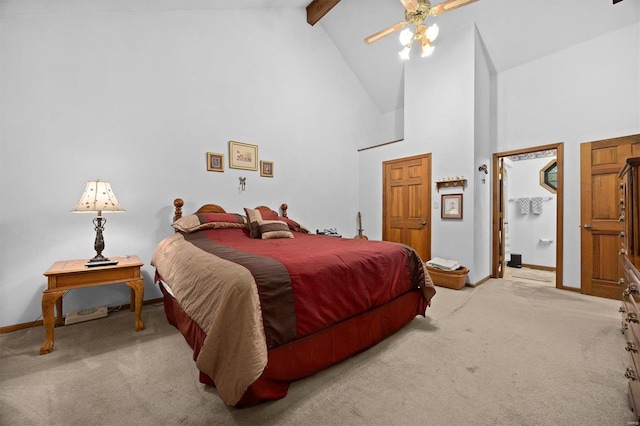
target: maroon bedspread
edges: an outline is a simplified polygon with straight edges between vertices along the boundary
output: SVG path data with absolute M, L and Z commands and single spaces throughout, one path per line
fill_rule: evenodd
M 296 233 L 294 239 L 252 240 L 245 229 L 218 229 L 197 232 L 184 235 L 187 241 L 216 256 L 240 264 L 250 270 L 255 279 L 260 300 L 267 344 L 270 349 L 318 331 L 331 325 L 385 303 L 411 290 L 425 286 L 425 272 L 415 251 L 404 245 L 386 242 L 346 239 L 308 234 Z

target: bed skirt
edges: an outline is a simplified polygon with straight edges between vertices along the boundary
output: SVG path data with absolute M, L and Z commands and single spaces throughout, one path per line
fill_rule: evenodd
M 397 298 L 386 304 L 345 320 L 321 331 L 278 347 L 268 350 L 268 363 L 262 374 L 246 391 L 236 407 L 246 407 L 285 397 L 292 382 L 312 375 L 371 347 L 398 331 L 418 315 L 424 316 L 427 304 L 419 288 Z M 165 289 L 163 285 L 158 284 L 163 294 L 165 312 L 169 323 L 181 332 L 194 352 L 193 359 L 196 360 L 204 341 L 206 334 L 195 321 L 191 319 L 172 296 Z M 205 374 L 200 372 L 199 382 L 214 386 L 213 380 Z

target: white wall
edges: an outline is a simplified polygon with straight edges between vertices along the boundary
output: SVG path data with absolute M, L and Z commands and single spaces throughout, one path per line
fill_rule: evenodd
M 559 142 L 564 142 L 564 252 L 562 285 L 580 288 L 580 143 L 640 133 L 640 105 L 638 101 L 640 90 L 640 24 L 634 24 L 497 75 L 497 151 L 501 152 Z
M 494 89 L 492 82 L 495 73 L 488 53 L 485 49 L 481 36 L 476 29 L 475 34 L 475 85 L 474 101 L 475 105 L 474 118 L 474 164 L 472 177 L 475 198 L 474 215 L 474 263 L 470 266 L 474 272 L 473 277 L 478 281 L 490 276 L 491 272 L 492 204 L 491 180 L 490 176 L 492 160 L 492 137 L 494 129 L 493 117 L 496 115 L 493 107 Z M 482 172 L 478 169 L 483 165 L 487 165 L 487 173 Z
M 376 130 L 368 125 L 379 120 L 379 113 L 322 29 L 305 24 L 304 9 L 290 9 L 134 12 L 110 3 L 109 12 L 33 14 L 0 17 L 0 200 L 0 326 L 29 322 L 39 318 L 41 293 L 47 283 L 42 274 L 55 260 L 92 257 L 94 232 L 90 216 L 68 213 L 81 196 L 86 180 L 108 180 L 127 213 L 107 216 L 105 256 L 138 254 L 144 262 L 146 299 L 160 297 L 152 283 L 153 269 L 149 263 L 158 240 L 171 234 L 172 201 L 176 197 L 185 198 L 185 214 L 210 201 L 237 213 L 247 206 L 289 204 L 289 216 L 313 229 L 333 226 L 347 234 L 356 232 L 355 218 L 358 207 L 358 158 L 356 148 L 375 138 Z M 274 161 L 275 178 L 260 178 L 259 172 L 228 169 L 228 140 L 235 140 L 259 145 L 259 158 Z M 121 285 L 71 291 L 65 298 L 65 312 L 92 306 L 128 303 L 128 287 Z M 206 172 L 205 152 L 225 153 L 225 173 Z M 246 192 L 238 193 L 238 176 L 247 177 Z M 51 3 L 44 0 L 35 10 L 46 10 Z
M 428 153 L 432 153 L 432 175 L 434 181 L 446 176 L 463 176 L 468 179 L 468 186 L 463 193 L 463 220 L 441 220 L 439 207 L 432 209 L 432 255 L 457 260 L 471 269 L 469 276 L 472 282 L 478 275 L 474 268 L 474 190 L 475 168 L 474 147 L 474 117 L 475 29 L 471 27 L 457 33 L 440 34 L 437 47 L 433 55 L 425 60 L 417 56 L 405 63 L 405 134 L 404 141 L 360 152 L 360 209 L 363 213 L 363 225 L 369 238 L 380 239 L 382 232 L 382 161 Z M 432 187 L 432 201 L 440 202 L 440 196 L 444 193 L 455 193 L 461 190 L 444 189 L 439 193 Z

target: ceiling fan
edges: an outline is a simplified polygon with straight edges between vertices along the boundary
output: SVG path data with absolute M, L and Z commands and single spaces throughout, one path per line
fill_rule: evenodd
M 448 11 L 458 8 L 479 0 L 447 0 L 433 7 L 429 0 L 400 0 L 405 9 L 405 19 L 366 38 L 365 43 L 370 44 L 384 37 L 402 29 L 410 23 L 416 26 L 415 33 L 407 28 L 400 33 L 400 42 L 405 48 L 399 53 L 402 59 L 409 59 L 409 55 L 413 41 L 416 40 L 420 43 L 421 54 L 423 57 L 428 56 L 433 52 L 434 48 L 432 44 L 438 34 L 438 26 L 434 24 L 427 28 L 424 22 L 429 16 L 436 16 Z

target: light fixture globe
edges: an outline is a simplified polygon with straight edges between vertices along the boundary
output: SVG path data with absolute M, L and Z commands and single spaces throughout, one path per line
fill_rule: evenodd
M 409 60 L 410 58 L 411 45 L 409 44 L 408 46 L 407 44 L 403 50 L 399 52 L 399 55 L 402 60 Z
M 428 39 L 424 38 L 422 39 L 421 40 L 421 57 L 426 57 L 430 56 L 433 52 L 435 48 L 434 47 L 429 41 Z
M 434 23 L 430 26 L 427 29 L 426 33 L 426 37 L 432 42 L 436 39 L 439 33 L 439 29 L 438 25 Z
M 412 40 L 413 38 L 413 32 L 408 28 L 407 28 L 402 31 L 401 31 L 399 35 L 399 39 L 400 43 L 404 46 L 408 45 Z

